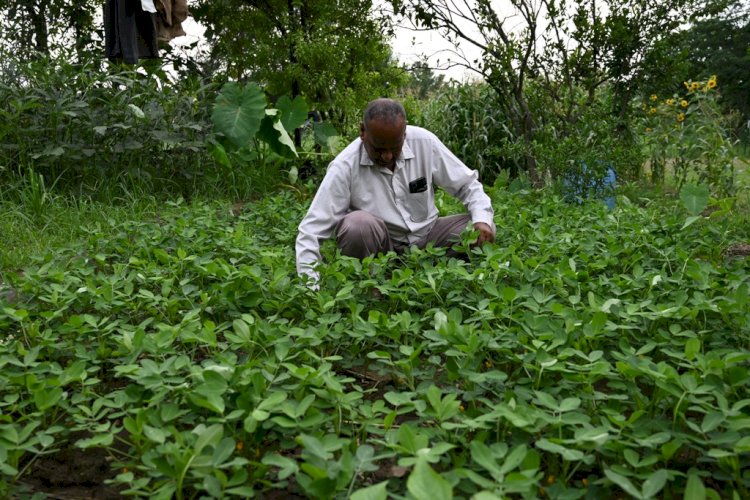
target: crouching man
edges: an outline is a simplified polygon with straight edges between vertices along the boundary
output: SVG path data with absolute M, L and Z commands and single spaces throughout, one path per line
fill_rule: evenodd
M 389 99 L 377 99 L 367 105 L 360 128 L 360 137 L 348 145 L 331 163 L 306 215 L 300 223 L 296 244 L 296 263 L 298 273 L 317 281 L 316 264 L 321 260 L 320 243 L 334 235 L 341 254 L 362 259 L 369 255 L 391 251 L 400 253 L 413 244 L 423 249 L 431 241 L 435 246 L 451 247 L 460 241 L 460 234 L 470 221 L 479 234 L 477 244 L 495 241 L 492 204 L 478 179 L 478 173 L 464 165 L 432 132 L 407 124 L 405 110 L 399 102 Z M 439 218 L 434 199 L 434 186 L 439 186 L 462 202 L 469 213 Z

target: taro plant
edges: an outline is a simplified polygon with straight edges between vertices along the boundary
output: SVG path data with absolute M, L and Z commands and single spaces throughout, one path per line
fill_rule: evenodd
M 299 157 L 295 141 L 289 136 L 308 121 L 308 107 L 303 97 L 298 96 L 293 100 L 284 95 L 277 101 L 277 108 L 269 108 L 265 94 L 257 83 L 251 82 L 243 86 L 235 82 L 228 82 L 221 88 L 213 108 L 212 120 L 219 140 L 210 143 L 214 157 L 220 164 L 231 170 L 234 164 L 243 164 L 254 163 L 258 166 L 270 162 L 281 162 L 285 159 Z M 316 142 L 330 150 L 335 144 L 335 132 L 329 124 L 313 123 L 314 137 Z M 288 177 L 291 183 L 295 182 L 299 172 L 295 165 L 289 169 Z

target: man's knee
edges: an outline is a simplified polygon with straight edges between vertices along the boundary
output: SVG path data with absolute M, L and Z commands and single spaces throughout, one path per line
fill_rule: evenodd
M 336 231 L 337 238 L 345 237 L 360 238 L 366 237 L 371 234 L 385 228 L 385 223 L 380 219 L 368 212 L 359 210 L 348 213 L 339 224 Z
M 336 233 L 337 245 L 344 255 L 361 258 L 380 252 L 390 251 L 390 241 L 386 226 L 384 221 L 368 212 L 359 210 L 348 213 L 337 226 Z

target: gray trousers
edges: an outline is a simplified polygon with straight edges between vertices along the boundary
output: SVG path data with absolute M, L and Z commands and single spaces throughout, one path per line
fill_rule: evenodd
M 336 239 L 337 245 L 343 255 L 361 259 L 370 255 L 392 251 L 403 253 L 410 245 L 395 241 L 391 239 L 384 221 L 368 212 L 358 210 L 349 213 L 340 221 L 336 228 Z M 431 241 L 435 247 L 450 247 L 460 241 L 460 235 L 472 218 L 467 214 L 439 217 L 428 235 L 414 244 L 418 247 L 423 249 Z M 446 252 L 448 256 L 458 256 L 460 252 L 450 249 Z

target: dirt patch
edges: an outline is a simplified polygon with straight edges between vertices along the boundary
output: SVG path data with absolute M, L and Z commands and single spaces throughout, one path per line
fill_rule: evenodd
M 112 468 L 111 458 L 106 450 L 94 448 L 85 450 L 77 448 L 72 444 L 76 440 L 72 440 L 56 453 L 36 458 L 25 475 L 19 480 L 19 486 L 28 493 L 42 492 L 50 499 L 70 500 L 75 499 L 100 499 L 104 500 L 125 498 L 116 486 L 105 484 L 106 480 L 114 478 L 118 472 Z M 11 498 L 26 498 L 25 493 L 21 496 Z
M 750 244 L 742 243 L 738 243 L 731 245 L 725 250 L 724 255 L 731 258 L 740 258 L 747 257 L 750 253 Z

